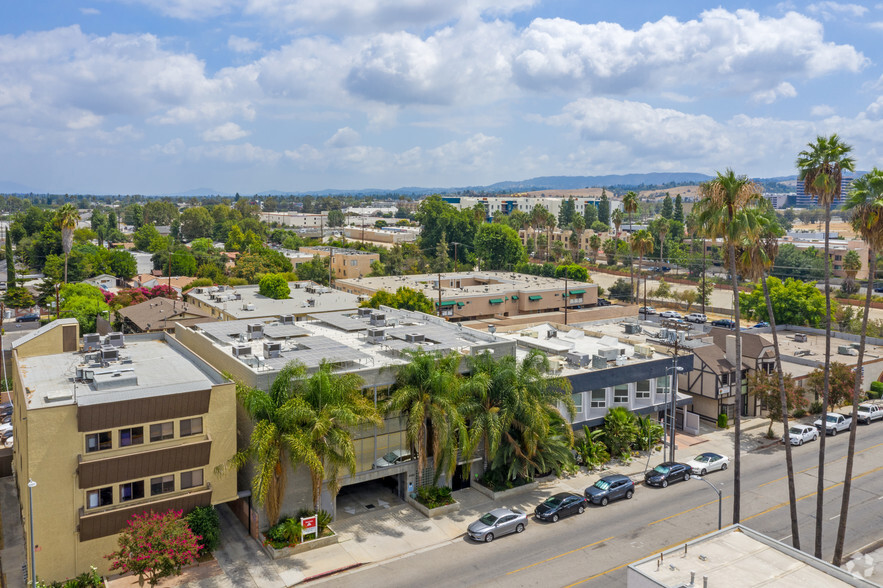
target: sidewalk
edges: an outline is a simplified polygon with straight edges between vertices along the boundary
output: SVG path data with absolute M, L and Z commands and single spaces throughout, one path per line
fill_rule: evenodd
M 2 519 L 2 535 L 0 535 L 0 564 L 2 564 L 3 584 L 6 588 L 25 588 L 26 560 L 26 555 L 24 543 L 24 536 L 14 477 L 9 476 L 0 479 L 0 519 Z

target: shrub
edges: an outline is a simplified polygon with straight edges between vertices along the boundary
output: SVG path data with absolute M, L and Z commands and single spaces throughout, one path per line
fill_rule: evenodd
M 795 409 L 792 416 L 797 419 L 804 417 L 806 414 L 806 410 L 802 409 Z
M 301 533 L 302 529 L 299 519 L 288 517 L 268 529 L 266 533 L 267 543 L 276 549 L 280 549 L 298 544 L 301 539 Z
M 195 509 L 188 514 L 186 518 L 188 524 L 190 528 L 196 535 L 200 537 L 199 543 L 205 551 L 212 552 L 219 546 L 220 540 L 220 525 L 218 513 L 213 506 L 202 506 Z
M 870 400 L 877 399 L 881 398 L 881 394 L 880 392 L 876 392 L 873 390 L 871 390 L 867 392 L 867 398 Z
M 728 418 L 726 414 L 722 413 L 718 416 L 717 423 L 718 428 L 723 429 L 727 429 L 728 427 Z
M 451 489 L 447 487 L 429 486 L 425 486 L 417 489 L 417 501 L 431 509 L 455 503 L 454 502 Z
M 320 509 L 317 511 L 311 509 L 303 508 L 299 510 L 294 518 L 299 521 L 303 518 L 309 517 L 315 514 L 317 515 L 317 525 L 318 525 L 320 534 L 325 529 L 326 529 L 332 520 L 332 515 L 326 511 Z
M 875 398 L 880 398 L 883 393 L 883 382 L 877 381 L 873 381 L 870 385 L 870 390 L 875 393 Z
M 811 403 L 809 408 L 809 412 L 814 415 L 822 413 L 822 402 L 817 400 Z

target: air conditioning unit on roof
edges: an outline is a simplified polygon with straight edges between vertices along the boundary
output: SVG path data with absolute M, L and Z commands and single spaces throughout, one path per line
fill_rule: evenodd
M 238 358 L 245 357 L 251 355 L 251 346 L 244 346 L 234 345 L 232 349 L 233 356 Z

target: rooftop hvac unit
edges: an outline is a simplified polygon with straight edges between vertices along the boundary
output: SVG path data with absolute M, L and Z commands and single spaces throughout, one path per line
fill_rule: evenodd
M 83 352 L 95 351 L 99 350 L 101 346 L 100 339 L 100 335 L 96 333 L 83 334 Z
M 550 370 L 554 373 L 558 373 L 562 371 L 564 367 L 564 360 L 557 358 L 551 358 L 549 361 L 550 366 Z
M 574 352 L 569 352 L 566 357 L 568 362 L 572 364 L 576 365 L 580 367 L 587 367 L 591 361 L 591 355 L 586 353 Z
M 644 358 L 648 358 L 653 356 L 653 351 L 652 347 L 644 345 L 639 344 L 634 346 L 634 353 L 638 356 Z
M 547 332 L 547 338 L 551 339 L 552 338 L 557 338 L 557 331 L 553 329 L 552 329 Z
M 618 357 L 619 353 L 618 349 L 607 347 L 599 347 L 597 354 L 602 357 L 606 360 L 614 360 Z
M 119 353 L 117 348 L 110 346 L 102 346 L 100 353 L 100 358 L 102 362 L 117 361 L 119 358 Z
M 369 308 L 358 308 L 358 311 L 357 316 L 362 317 L 371 316 L 373 309 Z
M 607 359 L 601 356 L 597 355 L 592 355 L 592 368 L 597 369 L 603 369 L 607 368 Z
M 264 342 L 263 347 L 263 354 L 265 358 L 276 358 L 280 357 L 282 349 L 282 342 Z
M 372 326 L 386 326 L 386 317 L 385 313 L 380 312 L 376 312 L 371 315 L 370 322 Z
M 295 324 L 295 316 L 293 315 L 282 315 L 281 317 L 280 315 L 280 320 L 283 325 L 291 325 Z
M 797 342 L 807 342 L 807 335 L 804 333 L 796 333 L 794 336 L 794 341 Z
M 124 337 L 123 333 L 119 332 L 110 332 L 106 338 L 105 343 L 114 347 L 124 347 Z
M 624 325 L 626 334 L 641 334 L 641 326 L 637 324 L 631 323 L 627 323 Z
M 241 300 L 242 298 L 242 297 L 241 293 L 237 292 L 234 294 L 233 295 L 233 299 L 236 300 Z
M 247 325 L 246 330 L 247 334 L 251 340 L 259 339 L 263 338 L 263 329 L 264 325 L 260 323 L 256 323 Z
M 622 366 L 626 364 L 627 360 L 628 359 L 626 355 L 620 355 L 616 358 L 615 362 L 617 366 Z
M 857 350 L 848 345 L 839 345 L 838 348 L 838 354 L 842 355 L 853 356 L 857 356 L 858 352 Z
M 425 338 L 424 334 L 416 333 L 409 333 L 405 335 L 405 341 L 413 343 L 418 342 L 424 342 Z
M 256 306 L 252 303 L 247 303 L 242 305 L 242 309 L 246 311 L 254 311 Z
M 233 356 L 238 358 L 245 357 L 251 355 L 251 346 L 244 346 L 234 345 L 232 349 Z
M 374 344 L 382 342 L 385 338 L 385 329 L 367 329 L 366 334 L 368 342 Z
M 197 294 L 203 294 L 204 290 L 203 288 L 199 287 L 194 289 L 194 293 Z

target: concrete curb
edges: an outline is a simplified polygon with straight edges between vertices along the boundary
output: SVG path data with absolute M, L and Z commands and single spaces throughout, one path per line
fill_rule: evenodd
M 304 578 L 300 583 L 304 583 L 319 579 L 343 572 L 360 567 L 365 564 L 361 562 L 357 562 L 343 567 L 323 572 L 310 576 Z

